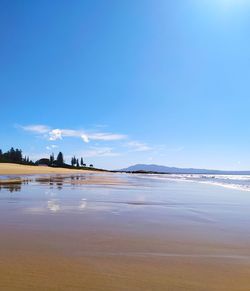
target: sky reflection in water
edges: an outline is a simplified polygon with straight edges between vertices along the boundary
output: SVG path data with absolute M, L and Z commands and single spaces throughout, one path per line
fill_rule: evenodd
M 40 176 L 28 179 L 21 176 L 24 181 L 16 181 L 16 183 L 6 184 L 0 186 L 0 201 L 1 209 L 6 210 L 12 207 L 10 204 L 15 204 L 15 210 L 27 213 L 37 214 L 80 213 L 88 211 L 109 211 L 115 214 L 130 211 L 143 211 L 145 215 L 149 209 L 157 208 L 158 213 L 167 213 L 168 209 L 174 209 L 181 212 L 181 215 L 198 213 L 209 214 L 214 219 L 215 213 L 222 213 L 229 210 L 237 213 L 239 209 L 245 209 L 249 207 L 250 197 L 249 193 L 233 189 L 225 189 L 221 187 L 195 183 L 188 183 L 181 177 L 177 179 L 169 179 L 159 175 L 155 176 L 135 175 L 116 175 L 125 182 L 118 185 L 91 185 L 81 184 L 81 181 L 86 179 L 86 176 Z

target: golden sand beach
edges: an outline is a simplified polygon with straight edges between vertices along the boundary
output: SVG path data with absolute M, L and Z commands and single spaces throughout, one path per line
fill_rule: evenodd
M 0 175 L 20 175 L 41 174 L 67 174 L 72 173 L 72 174 L 81 172 L 88 173 L 94 172 L 90 170 L 67 169 L 63 168 L 56 168 L 45 166 L 33 166 L 17 164 L 9 163 L 0 163 Z

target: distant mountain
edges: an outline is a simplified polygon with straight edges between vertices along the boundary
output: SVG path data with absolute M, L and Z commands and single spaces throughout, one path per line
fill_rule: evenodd
M 246 175 L 250 175 L 250 171 L 233 171 L 213 170 L 203 169 L 185 168 L 169 167 L 160 165 L 150 164 L 149 165 L 145 164 L 138 164 L 122 169 L 119 171 L 132 172 L 141 172 L 139 171 L 148 172 L 166 173 L 185 174 L 230 174 L 234 175 L 235 174 Z

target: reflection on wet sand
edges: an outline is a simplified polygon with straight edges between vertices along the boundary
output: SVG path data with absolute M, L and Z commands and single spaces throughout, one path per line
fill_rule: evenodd
M 48 204 L 48 209 L 53 212 L 57 212 L 60 211 L 60 206 L 57 201 L 56 199 L 52 200 L 49 200 L 47 204 Z
M 191 183 L 180 183 L 168 181 L 164 183 L 145 179 L 143 180 L 133 176 L 119 175 L 113 177 L 96 175 L 62 176 L 31 176 L 26 182 L 24 176 L 14 183 L 2 183 L 0 195 L 0 225 L 1 229 L 0 244 L 0 290 L 154 290 L 209 290 L 227 291 L 250 290 L 250 243 L 249 226 L 250 197 L 244 192 Z M 89 182 L 99 180 L 96 185 Z
M 0 179 L 0 192 L 1 190 L 1 189 L 5 189 L 9 191 L 10 192 L 16 192 L 21 191 L 21 188 L 22 184 L 28 184 L 30 180 L 29 179 L 13 178 L 15 179 L 11 179 L 3 180 L 5 179 Z
M 118 185 L 122 183 L 123 184 L 126 182 L 117 175 L 107 174 L 81 174 L 77 175 L 62 175 L 38 177 L 34 181 L 43 184 L 55 184 L 60 186 L 69 184 L 72 185 L 92 184 L 95 185 Z
M 21 184 L 23 183 L 18 184 L 14 183 L 16 184 L 12 184 L 0 185 L 0 192 L 2 188 L 3 189 L 6 189 L 10 192 L 17 192 L 21 191 Z
M 96 174 L 88 173 L 86 174 L 64 175 L 41 175 L 37 176 L 35 175 L 27 177 L 28 176 L 14 176 L 16 177 L 9 176 L 0 178 L 0 189 L 3 188 L 15 191 L 17 185 L 19 190 L 23 184 L 32 183 L 36 183 L 40 185 L 45 185 L 56 186 L 59 190 L 62 189 L 63 185 L 104 185 L 125 185 L 127 184 L 125 180 L 116 175 L 108 173 L 104 174 Z

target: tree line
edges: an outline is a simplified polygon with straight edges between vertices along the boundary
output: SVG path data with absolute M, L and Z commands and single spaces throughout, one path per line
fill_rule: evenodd
M 81 156 L 80 161 L 79 163 L 79 159 L 74 156 L 74 157 L 71 158 L 71 165 L 75 167 L 81 167 L 79 166 L 84 167 L 86 167 L 86 164 L 84 162 L 82 157 Z
M 64 157 L 62 152 L 59 152 L 56 159 L 55 158 L 53 152 L 50 156 L 49 159 L 40 159 L 39 162 L 40 164 L 44 162 L 45 163 L 47 162 L 49 166 L 55 166 L 66 167 L 70 167 L 70 165 L 66 164 L 64 160 Z M 75 167 L 78 168 L 83 167 L 87 167 L 86 162 L 85 164 L 82 156 L 80 159 L 79 159 L 74 156 L 71 159 L 71 167 Z M 89 167 L 93 167 L 93 164 L 90 164 Z
M 83 167 L 87 167 L 86 163 L 84 162 L 83 157 L 80 158 L 80 162 L 79 163 L 79 159 L 74 156 L 71 158 L 71 166 L 74 167 L 78 167 L 76 168 Z M 90 164 L 89 167 L 93 167 L 93 164 Z
M 49 158 L 42 158 L 37 161 L 34 163 L 29 157 L 25 156 L 23 156 L 22 151 L 21 149 L 14 149 L 12 146 L 11 149 L 6 152 L 3 152 L 0 148 L 0 163 L 15 163 L 27 165 L 44 165 L 58 167 L 64 167 L 69 168 L 74 167 L 78 168 L 87 167 L 86 163 L 84 163 L 84 161 L 82 157 L 79 159 L 74 156 L 72 157 L 71 161 L 71 165 L 66 164 L 64 160 L 63 152 L 59 152 L 56 158 L 55 157 L 53 153 L 51 154 Z M 89 167 L 93 168 L 93 163 L 88 166 Z
M 22 150 L 20 149 L 14 149 L 12 146 L 11 149 L 6 152 L 3 152 L 0 148 L 0 163 L 15 163 L 29 165 L 34 165 L 34 163 L 33 161 L 28 158 L 30 157 L 24 156 L 23 158 Z

